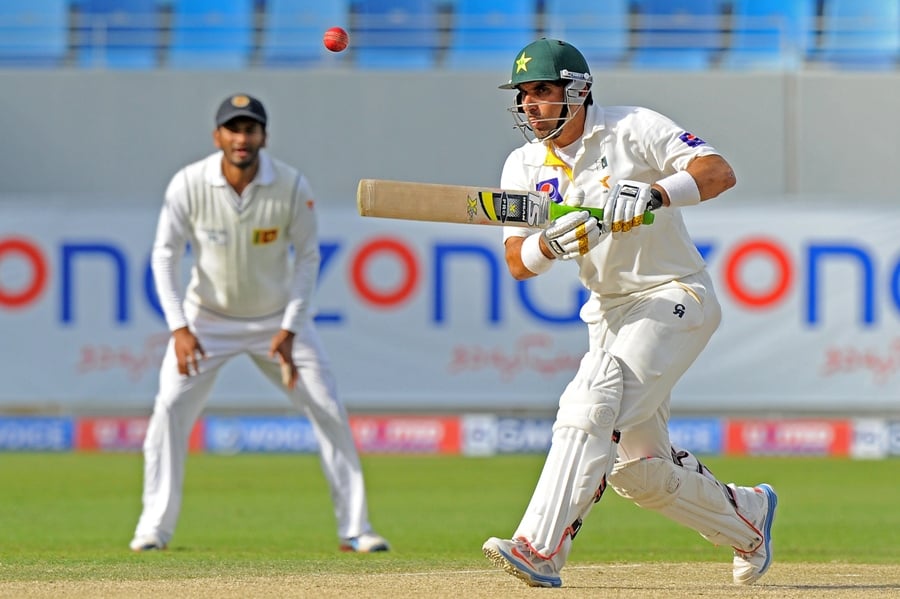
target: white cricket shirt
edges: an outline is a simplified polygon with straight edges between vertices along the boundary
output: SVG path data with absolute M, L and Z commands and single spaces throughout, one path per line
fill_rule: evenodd
M 258 174 L 240 196 L 227 184 L 221 169 L 222 152 L 217 152 L 180 170 L 172 179 L 166 191 L 152 253 L 154 279 L 169 329 L 173 330 L 188 325 L 182 304 L 185 300 L 222 316 L 238 319 L 257 319 L 283 313 L 282 328 L 297 332 L 310 313 L 320 259 L 312 194 L 306 178 L 292 167 L 271 157 L 263 149 Z M 190 280 L 183 295 L 179 267 L 188 243 L 193 259 Z
M 630 106 L 603 107 L 592 105 L 587 107 L 585 131 L 572 168 L 559 158 L 551 142 L 525 144 L 509 154 L 502 171 L 501 188 L 516 190 L 548 190 L 554 202 L 562 202 L 573 183 L 585 192 L 584 206 L 602 208 L 616 181 L 625 179 L 651 183 L 685 168 L 693 158 L 703 155 L 718 154 L 716 150 L 663 115 L 646 108 Z M 614 240 L 609 234 L 589 253 L 577 259 L 580 280 L 592 293 L 581 313 L 587 322 L 605 297 L 618 297 L 690 275 L 703 269 L 705 264 L 686 230 L 679 208 L 661 208 L 655 212 L 655 222 Z M 526 236 L 536 231 L 527 228 L 503 227 L 504 241 L 511 236 Z

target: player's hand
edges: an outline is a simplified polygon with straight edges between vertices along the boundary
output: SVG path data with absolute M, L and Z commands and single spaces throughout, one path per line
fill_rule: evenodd
M 651 199 L 650 190 L 650 184 L 628 180 L 621 180 L 614 186 L 609 195 L 604 209 L 604 229 L 611 231 L 614 239 L 619 237 L 636 229 L 643 223 L 644 214 Z
M 602 235 L 602 231 L 598 220 L 586 211 L 579 210 L 574 212 L 568 213 L 554 220 L 545 230 L 540 233 L 543 242 L 556 258 L 564 260 L 570 259 L 586 254 L 598 244 Z
M 299 372 L 292 358 L 294 341 L 295 334 L 291 331 L 282 329 L 272 337 L 270 348 L 269 356 L 273 358 L 277 356 L 278 360 L 281 365 L 282 378 L 282 382 L 287 389 L 294 390 L 299 379 Z
M 198 359 L 205 359 L 206 355 L 197 337 L 190 331 L 188 327 L 182 327 L 172 332 L 172 336 L 179 374 L 186 376 L 190 376 L 193 374 L 199 374 L 199 364 Z

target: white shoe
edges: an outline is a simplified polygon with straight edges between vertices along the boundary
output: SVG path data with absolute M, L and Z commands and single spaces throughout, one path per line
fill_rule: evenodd
M 558 569 L 552 560 L 541 557 L 532 550 L 527 543 L 521 540 L 505 540 L 493 537 L 484 542 L 482 549 L 485 556 L 495 565 L 510 574 L 520 579 L 530 586 L 535 587 L 561 587 L 561 580 Z
M 133 538 L 129 545 L 130 549 L 136 552 L 140 552 L 158 550 L 165 550 L 167 546 L 165 542 L 161 541 L 156 535 L 138 535 Z
M 356 537 L 341 539 L 340 551 L 363 553 L 381 552 L 389 550 L 389 544 L 384 538 L 377 534 L 371 533 L 365 533 Z
M 759 493 L 763 493 L 765 500 L 764 509 L 761 517 L 753 522 L 761 534 L 763 539 L 758 548 L 750 553 L 745 553 L 735 550 L 733 561 L 733 582 L 738 585 L 748 585 L 753 583 L 761 577 L 768 569 L 772 560 L 771 532 L 777 504 L 777 495 L 772 487 L 767 484 L 760 484 L 754 489 Z

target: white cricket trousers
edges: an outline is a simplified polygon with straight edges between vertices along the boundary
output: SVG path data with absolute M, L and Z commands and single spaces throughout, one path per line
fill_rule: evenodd
M 671 392 L 677 382 L 702 352 L 721 321 L 721 308 L 706 270 L 643 292 L 623 297 L 618 303 L 609 302 L 605 309 L 589 326 L 590 347 L 601 347 L 618 359 L 624 378 L 621 408 L 615 427 L 623 434 L 618 446 L 618 458 L 624 460 L 650 456 L 671 459 L 672 453 L 668 432 Z
M 206 312 L 187 303 L 186 310 L 190 326 L 206 353 L 206 359 L 200 361 L 200 373 L 189 377 L 179 375 L 171 338 L 161 366 L 159 388 L 143 447 L 144 463 L 143 509 L 134 536 L 154 535 L 167 545 L 174 533 L 181 506 L 189 435 L 208 398 L 220 368 L 231 359 L 241 354 L 247 354 L 270 381 L 284 392 L 292 403 L 311 421 L 320 449 L 320 459 L 334 507 L 339 538 L 349 538 L 371 531 L 361 465 L 349 425 L 346 410 L 338 400 L 334 378 L 314 324 L 309 320 L 295 336 L 293 358 L 299 370 L 299 382 L 292 392 L 282 386 L 279 361 L 268 356 L 272 336 L 281 328 L 281 316 L 254 321 L 228 319 Z

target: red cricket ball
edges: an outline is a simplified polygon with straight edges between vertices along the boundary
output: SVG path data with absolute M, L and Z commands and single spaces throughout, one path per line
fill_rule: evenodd
M 323 37 L 323 43 L 328 50 L 334 52 L 341 52 L 348 46 L 349 40 L 348 34 L 342 27 L 332 27 L 326 31 Z

